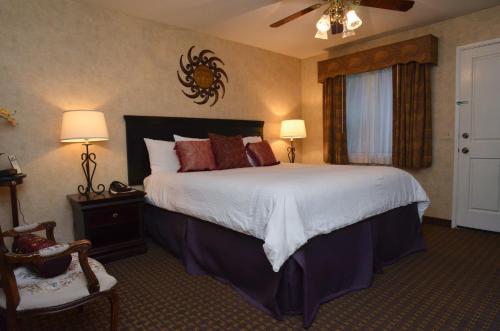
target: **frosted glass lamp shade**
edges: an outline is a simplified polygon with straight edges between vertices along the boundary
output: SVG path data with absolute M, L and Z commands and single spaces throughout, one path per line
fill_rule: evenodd
M 288 120 L 282 121 L 281 126 L 281 130 L 280 137 L 283 138 L 295 139 L 298 138 L 306 138 L 307 135 L 306 132 L 305 124 L 304 120 L 296 119 L 292 119 L 294 120 Z
M 320 19 L 318 21 L 316 25 L 317 29 L 322 32 L 326 32 L 330 30 L 331 25 L 330 20 L 330 15 L 325 15 L 327 14 L 323 15 L 322 15 Z
M 60 138 L 61 142 L 92 142 L 109 140 L 109 136 L 104 113 L 92 110 L 71 110 L 63 113 L 62 125 Z
M 362 20 L 359 18 L 354 10 L 351 10 L 347 12 L 346 17 L 347 23 L 346 21 L 347 29 L 350 30 L 354 30 L 358 28 L 362 25 Z
M 323 32 L 319 30 L 317 30 L 317 32 L 315 36 L 316 39 L 320 39 L 327 40 L 328 38 L 328 32 Z

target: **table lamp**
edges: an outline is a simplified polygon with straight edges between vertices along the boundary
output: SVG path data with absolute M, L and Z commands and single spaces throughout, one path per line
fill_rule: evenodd
M 95 161 L 96 157 L 96 153 L 89 153 L 89 146 L 94 142 L 109 140 L 109 136 L 106 123 L 105 117 L 103 112 L 91 110 L 72 110 L 63 112 L 61 135 L 60 140 L 66 143 L 82 143 L 85 147 L 85 151 L 81 156 L 82 161 L 81 165 L 86 179 L 86 186 L 79 185 L 78 190 L 81 195 L 88 195 L 92 192 L 99 194 L 104 193 L 105 186 L 102 184 L 97 185 L 97 189 L 94 189 L 92 181 L 96 170 L 97 164 Z
M 305 124 L 304 120 L 296 119 L 290 120 L 285 120 L 281 122 L 281 131 L 280 136 L 281 138 L 290 139 L 290 147 L 287 148 L 288 156 L 290 163 L 294 163 L 295 159 L 295 152 L 294 139 L 305 138 L 307 137 L 306 131 Z

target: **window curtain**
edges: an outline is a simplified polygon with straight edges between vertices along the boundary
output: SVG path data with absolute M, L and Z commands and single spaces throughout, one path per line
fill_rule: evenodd
M 393 79 L 393 137 L 392 160 L 394 166 L 402 168 L 407 168 L 416 169 L 430 167 L 432 164 L 432 134 L 431 101 L 431 81 L 430 72 L 431 64 L 420 64 L 415 62 L 411 62 L 407 64 L 400 64 L 394 65 L 392 69 Z
M 323 85 L 323 117 L 324 161 L 333 164 L 348 164 L 346 121 L 346 76 L 342 75 L 333 78 L 328 78 Z
M 347 136 L 348 156 L 349 162 L 353 163 L 372 164 L 392 164 L 393 101 L 392 76 L 392 68 L 373 71 L 347 76 Z

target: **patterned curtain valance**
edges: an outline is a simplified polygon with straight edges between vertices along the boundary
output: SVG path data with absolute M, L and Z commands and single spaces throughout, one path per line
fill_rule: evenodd
M 347 55 L 318 62 L 318 81 L 323 84 L 327 78 L 332 78 L 341 75 L 346 75 L 378 70 L 400 64 L 405 64 L 411 62 L 416 62 L 422 64 L 437 64 L 438 59 L 437 52 L 437 38 L 432 35 L 428 35 L 400 42 L 367 50 Z

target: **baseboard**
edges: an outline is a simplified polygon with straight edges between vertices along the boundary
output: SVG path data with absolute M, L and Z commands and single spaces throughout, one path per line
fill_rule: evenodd
M 451 227 L 451 220 L 433 217 L 424 215 L 423 218 L 423 222 L 427 224 L 439 225 L 449 227 Z

